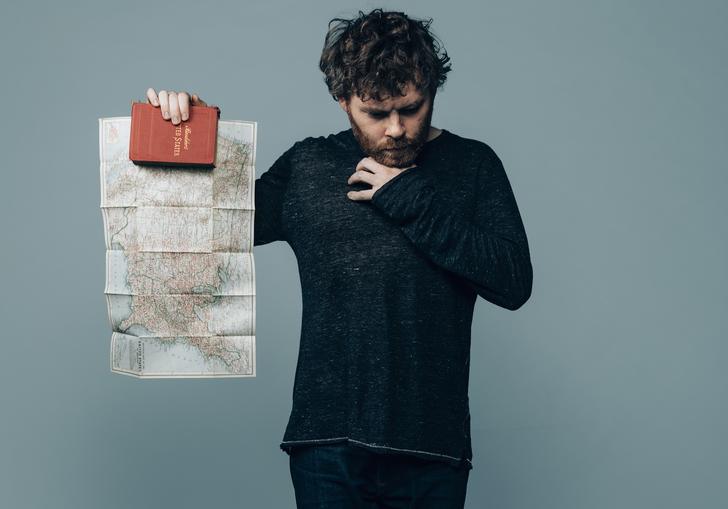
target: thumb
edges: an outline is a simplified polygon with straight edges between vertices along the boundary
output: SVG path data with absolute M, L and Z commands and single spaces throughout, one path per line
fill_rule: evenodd
M 200 98 L 197 94 L 193 94 L 191 95 L 192 103 L 193 105 L 206 106 L 207 106 L 207 103 Z

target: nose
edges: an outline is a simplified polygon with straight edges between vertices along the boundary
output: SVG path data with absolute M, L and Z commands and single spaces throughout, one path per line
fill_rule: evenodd
M 388 125 L 385 134 L 390 137 L 394 138 L 398 138 L 402 136 L 405 132 L 400 120 L 400 117 L 396 110 L 393 110 L 390 115 L 388 119 Z

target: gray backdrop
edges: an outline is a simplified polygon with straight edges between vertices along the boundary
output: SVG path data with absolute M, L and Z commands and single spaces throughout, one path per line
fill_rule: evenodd
M 2 64 L 1 284 L 0 506 L 9 508 L 294 507 L 287 455 L 278 448 L 289 415 L 300 325 L 300 286 L 295 258 L 288 245 L 281 242 L 255 248 L 258 288 L 257 379 L 141 381 L 109 372 L 110 332 L 104 298 L 104 244 L 100 209 L 98 117 L 129 115 L 131 99 L 142 99 L 147 87 L 188 90 L 221 107 L 222 118 L 259 121 L 258 176 L 295 140 L 349 128 L 346 116 L 328 95 L 317 65 L 328 19 L 383 5 L 435 20 L 432 26 L 452 57 L 453 71 L 437 98 L 433 125 L 489 143 L 504 160 L 529 236 L 535 275 L 532 299 L 515 313 L 479 299 L 474 318 L 470 393 L 474 455 L 467 504 L 471 508 L 722 508 L 728 506 L 726 376 L 727 229 L 726 118 L 728 4 L 722 1 L 611 1 L 385 2 L 291 1 L 195 3 L 179 2 L 73 2 L 6 6 L 0 21 Z

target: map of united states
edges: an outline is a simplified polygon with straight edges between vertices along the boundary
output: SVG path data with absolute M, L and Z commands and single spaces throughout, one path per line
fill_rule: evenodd
M 200 377 L 255 376 L 255 273 L 252 251 L 253 241 L 256 123 L 219 120 L 215 169 L 135 165 L 128 157 L 130 117 L 99 118 L 101 206 L 106 247 L 106 278 L 105 293 L 112 332 L 110 353 L 111 371 L 141 377 Z

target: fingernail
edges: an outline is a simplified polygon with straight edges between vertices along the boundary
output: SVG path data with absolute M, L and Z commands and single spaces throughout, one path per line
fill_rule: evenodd
M 174 124 L 175 123 L 179 122 L 179 117 L 176 115 L 174 115 L 172 120 L 173 120 Z
M 188 115 L 183 113 L 182 115 L 182 119 L 183 121 L 187 121 L 188 119 Z
M 155 98 L 154 100 L 153 98 L 152 103 L 154 106 L 158 106 L 159 104 L 157 100 Z
M 167 112 L 163 112 L 162 114 L 164 119 L 169 119 L 169 113 Z

